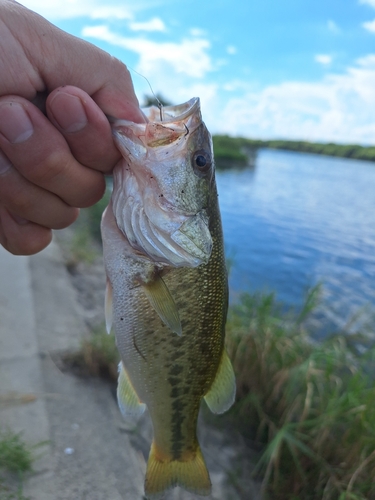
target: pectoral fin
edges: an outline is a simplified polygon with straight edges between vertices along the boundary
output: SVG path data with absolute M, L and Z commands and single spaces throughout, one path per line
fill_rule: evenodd
M 235 376 L 231 362 L 225 350 L 224 350 L 218 370 L 214 381 L 210 389 L 204 397 L 205 401 L 212 412 L 217 414 L 226 412 L 231 407 L 235 400 L 236 388 Z
M 108 278 L 107 277 L 105 296 L 105 316 L 106 330 L 108 334 L 110 334 L 113 320 L 113 315 L 112 294 L 112 286 Z
M 142 285 L 145 292 L 151 304 L 165 324 L 175 333 L 180 336 L 182 333 L 182 328 L 176 304 L 163 280 L 159 275 L 154 280 L 146 284 Z
M 124 368 L 122 362 L 120 362 L 119 367 L 119 375 L 117 391 L 117 395 L 118 403 L 120 410 L 122 414 L 125 418 L 130 417 L 138 417 L 142 415 L 145 410 L 146 405 L 140 401 L 127 374 L 126 373 Z

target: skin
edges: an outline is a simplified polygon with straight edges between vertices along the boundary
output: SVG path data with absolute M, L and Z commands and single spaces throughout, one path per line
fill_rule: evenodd
M 92 205 L 102 197 L 105 187 L 104 174 L 110 172 L 121 157 L 112 140 L 111 129 L 106 115 L 138 122 L 145 120 L 135 95 L 130 75 L 125 65 L 93 45 L 63 32 L 40 16 L 11 0 L 0 0 L 0 243 L 13 254 L 33 254 L 45 248 L 51 240 L 52 230 L 66 227 L 75 221 L 81 208 Z M 38 93 L 46 93 L 45 115 L 36 104 Z

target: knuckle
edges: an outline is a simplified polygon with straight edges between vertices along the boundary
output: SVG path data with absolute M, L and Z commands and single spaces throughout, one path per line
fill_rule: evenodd
M 8 194 L 11 195 L 3 200 L 5 205 L 8 206 L 22 216 L 29 213 L 33 211 L 34 202 L 28 194 L 23 185 L 18 186 L 13 186 L 12 192 Z
M 28 170 L 29 174 L 28 176 L 31 181 L 42 187 L 48 187 L 52 183 L 54 183 L 59 180 L 63 173 L 70 170 L 70 162 L 66 154 L 62 154 L 58 151 L 52 151 L 40 161 L 34 164 L 32 168 Z

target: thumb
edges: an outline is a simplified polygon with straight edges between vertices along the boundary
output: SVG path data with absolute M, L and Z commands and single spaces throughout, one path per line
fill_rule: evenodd
M 43 83 L 44 89 L 49 93 L 61 86 L 70 85 L 80 88 L 90 95 L 106 115 L 138 122 L 144 122 L 145 118 L 140 110 L 130 74 L 125 64 L 92 44 L 67 33 L 61 30 L 42 17 L 17 3 L 9 2 L 7 12 L 7 26 L 21 44 L 31 66 L 38 76 L 37 80 Z M 35 91 L 40 90 L 40 85 Z

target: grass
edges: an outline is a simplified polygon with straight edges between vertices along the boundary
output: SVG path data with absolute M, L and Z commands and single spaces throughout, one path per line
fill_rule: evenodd
M 22 493 L 23 487 L 23 477 L 25 473 L 32 470 L 33 457 L 32 450 L 28 445 L 23 442 L 20 434 L 15 434 L 9 431 L 2 431 L 0 434 L 0 500 L 27 500 Z
M 84 262 L 90 265 L 94 262 L 101 253 L 101 237 L 100 226 L 102 214 L 109 202 L 110 196 L 110 189 L 107 189 L 101 200 L 89 208 L 81 209 L 80 217 L 75 223 L 72 235 L 66 248 L 67 258 L 67 264 L 68 269 L 73 270 L 79 262 Z
M 227 330 L 227 344 L 237 377 L 238 398 L 235 411 L 247 434 L 265 447 L 256 469 L 263 478 L 263 497 L 276 500 L 375 500 L 375 389 L 368 368 L 375 354 L 375 349 L 370 347 L 362 357 L 348 335 L 336 335 L 319 344 L 313 344 L 303 326 L 305 320 L 313 309 L 317 301 L 318 289 L 314 289 L 308 296 L 304 307 L 300 313 L 283 313 L 273 295 L 244 295 L 240 303 L 230 311 Z
M 117 381 L 118 375 L 118 365 L 120 358 L 115 342 L 115 338 L 113 334 L 109 335 L 106 333 L 104 325 L 94 331 L 90 337 L 84 340 L 81 345 L 81 349 L 77 352 L 72 354 L 68 354 L 64 359 L 67 364 L 80 374 L 84 375 L 99 376 L 113 381 Z
M 111 194 L 111 191 L 108 187 L 101 200 L 92 206 L 88 208 L 81 210 L 81 217 L 89 234 L 95 239 L 99 242 L 101 242 L 101 237 L 100 228 L 101 218 L 104 211 L 109 202 Z

